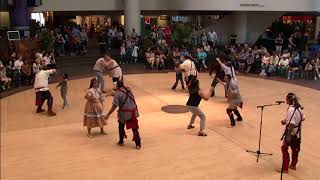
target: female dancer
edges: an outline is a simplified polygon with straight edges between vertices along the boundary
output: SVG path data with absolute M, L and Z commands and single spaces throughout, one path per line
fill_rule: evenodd
M 87 99 L 87 104 L 86 102 L 85 108 L 83 126 L 87 126 L 88 134 L 86 135 L 90 138 L 92 138 L 93 137 L 91 133 L 91 128 L 98 127 L 100 127 L 101 131 L 101 134 L 106 135 L 103 128 L 106 124 L 106 122 L 104 118 L 103 109 L 103 105 L 104 97 L 101 91 L 100 91 L 98 82 L 96 78 L 91 79 L 91 80 L 89 89 L 86 92 L 85 98 Z
M 205 128 L 205 123 L 206 117 L 199 107 L 198 107 L 202 99 L 206 100 L 207 102 L 209 99 L 209 98 L 213 91 L 213 87 L 210 88 L 210 92 L 207 94 L 203 93 L 205 92 L 201 90 L 199 86 L 199 81 L 198 79 L 194 79 L 190 82 L 189 91 L 189 98 L 186 105 L 187 105 L 188 109 L 192 114 L 192 116 L 189 124 L 187 128 L 187 129 L 191 129 L 195 127 L 193 125 L 196 118 L 198 115 L 200 118 L 200 129 L 198 133 L 198 136 L 206 136 L 208 135 L 204 132 L 203 131 Z

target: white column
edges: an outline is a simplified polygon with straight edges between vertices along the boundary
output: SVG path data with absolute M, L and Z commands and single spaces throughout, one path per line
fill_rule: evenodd
M 140 0 L 124 0 L 124 6 L 125 4 L 124 12 L 125 20 L 124 18 L 125 27 L 125 31 L 126 35 L 130 35 L 132 31 L 133 27 L 135 29 L 138 35 L 141 35 L 140 28 L 141 25 L 140 20 Z

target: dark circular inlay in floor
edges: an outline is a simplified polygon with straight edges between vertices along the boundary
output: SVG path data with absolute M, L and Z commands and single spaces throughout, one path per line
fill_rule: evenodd
M 187 107 L 183 105 L 166 105 L 168 106 L 164 106 L 160 109 L 163 111 L 167 113 L 178 114 L 183 113 L 187 113 L 188 111 Z

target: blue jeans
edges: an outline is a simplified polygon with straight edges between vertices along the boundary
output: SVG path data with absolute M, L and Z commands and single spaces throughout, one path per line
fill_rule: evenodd
M 275 65 L 269 65 L 269 73 L 272 74 L 277 68 L 277 66 Z
M 103 72 L 101 72 L 95 71 L 99 86 L 99 87 L 102 93 L 104 90 L 104 83 Z

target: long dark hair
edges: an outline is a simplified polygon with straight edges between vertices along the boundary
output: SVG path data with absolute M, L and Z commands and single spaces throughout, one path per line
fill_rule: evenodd
M 90 84 L 89 88 L 93 88 L 94 83 L 98 81 L 97 80 L 96 78 L 92 78 L 90 82 Z
M 197 79 L 193 79 L 190 83 L 189 90 L 189 94 L 193 94 L 198 92 L 200 88 L 199 87 L 199 80 Z
M 300 99 L 301 98 L 297 97 L 297 95 L 293 93 L 288 93 L 286 97 L 287 101 L 288 101 L 289 105 L 293 105 L 295 108 L 299 108 L 303 109 L 303 108 L 299 101 Z

